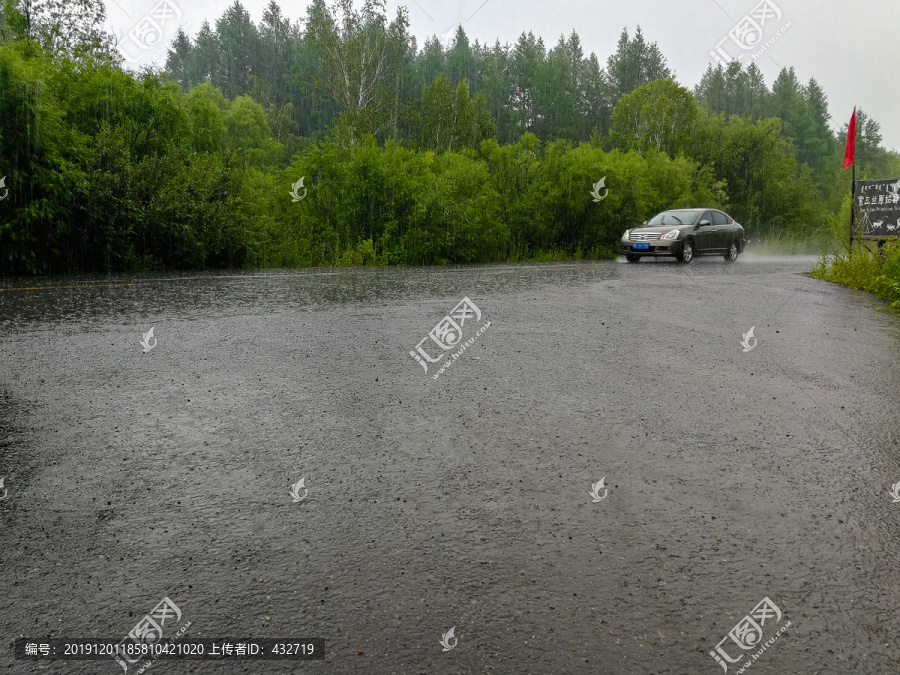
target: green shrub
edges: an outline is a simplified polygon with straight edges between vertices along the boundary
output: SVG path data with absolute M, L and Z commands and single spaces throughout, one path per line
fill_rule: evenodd
M 867 243 L 856 245 L 849 253 L 832 256 L 824 255 L 813 270 L 812 277 L 845 285 L 849 287 L 869 291 L 891 302 L 893 308 L 900 311 L 900 243 L 893 241 L 886 243 L 881 251 Z

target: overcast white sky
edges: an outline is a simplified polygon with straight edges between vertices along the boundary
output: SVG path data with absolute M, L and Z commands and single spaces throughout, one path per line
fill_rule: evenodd
M 533 31 L 550 49 L 561 34 L 579 33 L 585 53 L 595 52 L 603 66 L 611 53 L 624 26 L 632 33 L 639 24 L 648 40 L 657 42 L 681 84 L 692 89 L 713 58 L 710 53 L 746 15 L 751 14 L 760 0 L 627 0 L 623 2 L 604 0 L 387 0 L 390 17 L 401 3 L 409 8 L 410 28 L 421 46 L 430 34 L 444 35 L 461 22 L 472 41 L 514 43 L 522 32 Z M 762 25 L 763 41 L 772 38 L 787 22 L 791 24 L 757 61 L 770 86 L 781 67 L 793 66 L 802 83 L 814 76 L 828 95 L 834 130 L 849 121 L 854 106 L 860 107 L 880 123 L 886 148 L 900 151 L 900 0 L 769 0 L 781 11 L 781 19 L 773 18 Z M 122 36 L 156 6 L 159 0 L 105 0 L 108 19 L 107 28 Z M 194 36 L 204 20 L 214 22 L 232 2 L 228 0 L 170 0 L 178 4 L 182 15 L 179 21 L 189 35 Z M 291 21 L 304 17 L 308 2 L 283 0 L 278 3 Z M 241 0 L 257 24 L 269 0 Z M 756 50 L 743 51 L 729 39 L 721 46 L 731 57 L 743 52 L 745 64 Z M 150 56 L 133 51 L 134 58 Z

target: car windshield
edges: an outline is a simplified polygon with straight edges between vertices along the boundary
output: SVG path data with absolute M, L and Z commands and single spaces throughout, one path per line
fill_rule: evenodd
M 685 211 L 676 210 L 663 212 L 657 215 L 648 222 L 646 226 L 686 225 L 694 224 L 699 212 L 683 210 Z

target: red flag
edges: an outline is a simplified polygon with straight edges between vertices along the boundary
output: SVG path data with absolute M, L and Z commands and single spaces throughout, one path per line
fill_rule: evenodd
M 854 163 L 856 128 L 856 108 L 854 108 L 853 114 L 849 126 L 845 153 L 844 166 L 845 169 L 850 167 Z

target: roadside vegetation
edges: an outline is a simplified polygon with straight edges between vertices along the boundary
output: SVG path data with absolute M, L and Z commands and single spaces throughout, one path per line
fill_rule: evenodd
M 838 215 L 828 220 L 831 230 L 830 245 L 822 251 L 821 257 L 810 274 L 816 278 L 873 293 L 890 302 L 893 310 L 900 311 L 900 240 L 886 240 L 880 248 L 875 241 L 861 239 L 858 224 L 852 248 L 849 242 L 850 204 L 849 199 Z M 894 165 L 887 171 L 889 176 L 900 176 L 900 162 L 895 159 Z
M 845 285 L 852 288 L 869 291 L 890 302 L 893 310 L 900 312 L 900 244 L 896 241 L 887 241 L 881 249 L 869 242 L 854 245 L 853 249 L 831 256 L 824 255 L 811 274 L 816 278 Z
M 405 8 L 388 18 L 383 1 L 367 0 L 360 10 L 349 0 L 312 2 L 301 21 L 291 21 L 273 0 L 257 25 L 238 1 L 192 37 L 180 32 L 170 46 L 164 70 L 126 71 L 111 38 L 101 32 L 102 0 L 3 0 L 0 27 L 0 154 L 8 197 L 0 202 L 0 274 L 45 274 L 202 268 L 465 263 L 614 257 L 621 233 L 663 209 L 701 205 L 725 209 L 745 227 L 752 242 L 799 252 L 834 245 L 841 216 L 849 207 L 849 175 L 842 168 L 843 138 L 831 128 L 825 93 L 813 78 L 804 84 L 786 67 L 769 88 L 755 64 L 711 67 L 692 92 L 676 82 L 656 44 L 626 30 L 603 68 L 595 54 L 586 55 L 575 32 L 549 48 L 529 31 L 513 45 L 471 43 L 461 27 L 448 47 L 433 37 L 420 48 L 409 33 Z M 882 149 L 878 122 L 858 112 L 857 178 L 887 177 L 900 166 L 897 156 Z M 602 201 L 594 201 L 590 190 L 603 178 Z

